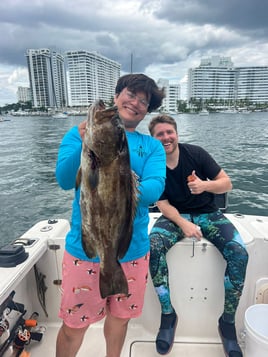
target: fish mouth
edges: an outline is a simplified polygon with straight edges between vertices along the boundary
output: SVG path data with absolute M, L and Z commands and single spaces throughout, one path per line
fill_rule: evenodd
M 94 106 L 92 109 L 93 113 L 92 114 L 91 119 L 95 124 L 99 123 L 100 124 L 106 121 L 109 119 L 111 120 L 112 118 L 117 116 L 118 112 L 118 110 L 116 106 L 107 108 L 100 106 Z
M 97 110 L 103 110 L 105 109 L 105 105 L 103 101 L 104 100 L 98 100 L 93 106 L 93 111 L 94 109 Z

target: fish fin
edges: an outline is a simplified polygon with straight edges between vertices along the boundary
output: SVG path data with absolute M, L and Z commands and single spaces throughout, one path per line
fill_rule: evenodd
M 82 228 L 82 246 L 84 251 L 89 258 L 93 258 L 97 256 L 97 251 L 95 250 L 95 246 L 93 242 L 90 242 L 88 238 L 88 234 L 85 233 Z
M 104 101 L 100 99 L 98 102 L 99 111 L 100 110 L 104 110 L 105 109 L 105 105 Z
M 137 174 L 132 170 L 131 171 L 131 178 L 130 176 L 132 190 L 131 195 L 131 205 L 130 210 L 131 222 L 133 222 L 135 218 L 138 202 L 139 191 L 138 186 L 139 188 L 139 178 Z
M 75 189 L 77 190 L 81 184 L 82 174 L 82 170 L 80 166 L 77 173 L 76 180 Z
M 100 293 L 102 298 L 105 298 L 109 296 L 119 294 L 123 294 L 128 295 L 128 283 L 125 275 L 123 270 L 121 266 L 117 261 L 116 263 L 117 265 L 106 272 L 100 270 L 100 279 L 99 283 L 100 289 Z
M 139 190 L 139 177 L 132 169 L 131 174 L 131 178 L 133 190 L 132 194 L 133 196 L 132 198 L 134 203 L 133 208 L 133 212 L 132 210 L 133 219 L 135 216 L 136 210 L 138 202 L 138 197 L 140 193 Z
M 119 152 L 124 152 L 124 151 L 126 147 L 127 144 L 128 146 L 126 134 L 124 129 L 122 128 L 121 132 L 120 133 L 121 139 L 119 141 Z
M 122 259 L 125 255 L 129 247 L 131 241 L 133 228 L 133 220 L 134 222 L 137 207 L 139 190 L 138 192 L 138 177 L 134 171 L 131 171 L 131 174 L 130 179 L 131 183 L 130 186 L 132 191 L 130 197 L 130 201 L 127 210 L 128 213 L 129 211 L 129 219 L 125 221 L 122 227 L 121 233 L 120 235 L 121 237 L 119 241 L 118 252 L 118 259 Z

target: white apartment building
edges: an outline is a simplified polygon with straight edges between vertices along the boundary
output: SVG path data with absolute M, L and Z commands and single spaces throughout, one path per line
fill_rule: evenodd
M 253 103 L 263 103 L 268 102 L 268 67 L 234 67 L 230 57 L 224 57 L 214 56 L 210 58 L 202 59 L 199 67 L 195 68 L 190 68 L 188 71 L 188 102 L 194 99 L 203 101 L 211 99 L 220 101 L 227 106 L 236 103 L 240 100 L 247 101 Z
M 228 101 L 232 100 L 234 96 L 235 84 L 235 72 L 232 61 L 229 57 L 221 57 L 215 56 L 211 58 L 202 59 L 199 67 L 195 68 L 190 68 L 188 71 L 188 102 L 191 98 L 198 99 L 204 101 L 207 99 L 223 100 Z
M 25 87 L 19 86 L 17 90 L 17 98 L 18 102 L 22 102 L 24 103 L 30 101 L 31 101 L 31 91 L 29 87 Z
M 47 48 L 40 49 L 27 49 L 26 54 L 29 74 L 30 86 L 32 94 L 33 106 L 36 107 L 42 107 L 49 108 L 47 107 L 59 108 L 67 106 L 67 91 L 65 70 L 64 63 L 64 57 L 55 51 Z
M 120 76 L 120 70 L 121 66 L 120 64 L 97 53 L 81 50 L 79 51 L 70 51 L 66 52 L 67 76 L 69 104 L 71 106 L 87 106 L 91 104 L 97 99 L 101 99 L 106 102 L 111 102 L 111 100 L 114 96 L 114 92 L 116 84 Z
M 163 88 L 164 86 L 165 93 L 165 97 L 163 101 L 161 109 L 165 112 L 172 113 L 176 113 L 177 111 L 178 104 L 178 100 L 180 100 L 180 85 L 178 84 L 172 84 L 166 79 L 159 79 L 157 82 L 158 87 Z
M 268 66 L 263 66 L 259 67 L 237 67 L 236 69 L 237 73 L 236 78 L 237 87 L 236 94 L 236 101 L 243 100 L 247 100 L 253 103 L 264 103 L 268 102 Z

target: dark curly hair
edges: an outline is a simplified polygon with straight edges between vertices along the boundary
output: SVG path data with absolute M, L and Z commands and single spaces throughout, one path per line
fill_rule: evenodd
M 155 110 L 161 106 L 162 101 L 165 96 L 164 88 L 160 89 L 157 85 L 154 80 L 147 76 L 143 74 L 128 74 L 119 78 L 115 90 L 115 94 L 120 94 L 125 87 L 135 94 L 135 93 L 140 91 L 145 93 L 149 104 L 148 108 L 148 112 Z

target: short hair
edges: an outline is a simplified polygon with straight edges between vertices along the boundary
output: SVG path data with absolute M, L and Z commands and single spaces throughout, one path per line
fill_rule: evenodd
M 177 124 L 173 117 L 170 116 L 165 114 L 161 115 L 161 114 L 152 118 L 150 122 L 148 127 L 151 135 L 153 136 L 154 129 L 157 124 L 162 123 L 167 123 L 173 126 L 177 134 Z
M 115 94 L 120 94 L 123 89 L 126 88 L 130 90 L 131 92 L 135 93 L 140 91 L 145 93 L 148 100 L 149 101 L 148 112 L 155 110 L 161 106 L 162 101 L 165 96 L 164 88 L 160 89 L 157 85 L 154 80 L 147 76 L 143 74 L 128 74 L 119 78 L 115 90 Z

